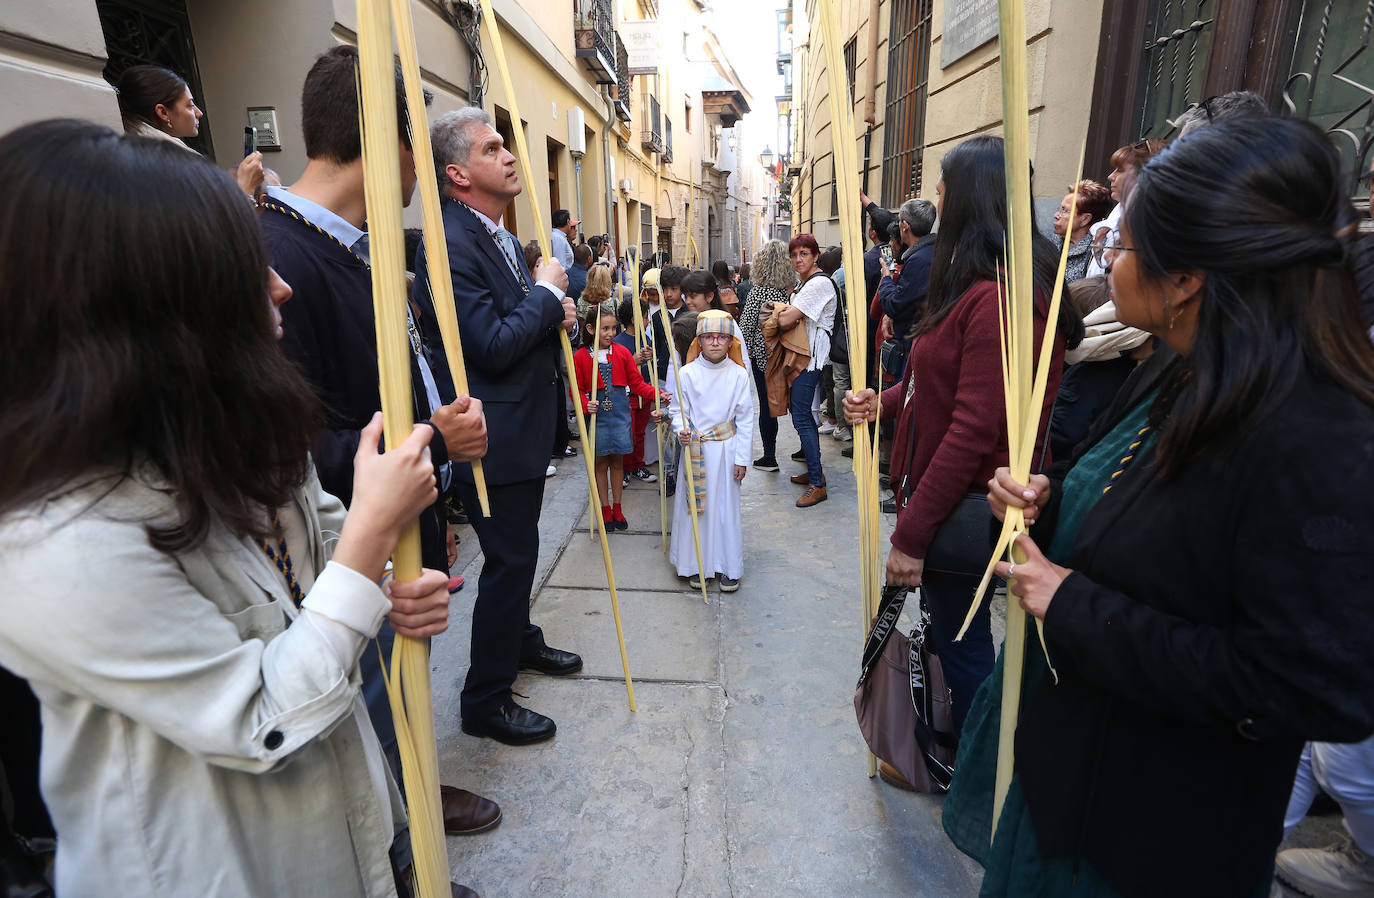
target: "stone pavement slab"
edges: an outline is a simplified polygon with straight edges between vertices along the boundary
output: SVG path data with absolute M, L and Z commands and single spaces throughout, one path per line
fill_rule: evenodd
M 635 590 L 617 590 L 631 672 L 635 680 L 659 680 L 716 682 L 719 662 L 719 623 L 715 611 L 701 601 L 699 592 L 664 593 Z M 558 631 L 561 641 L 575 647 L 584 660 L 583 675 L 617 680 L 624 677 L 609 596 L 606 589 L 571 589 L 549 586 L 538 598 L 539 621 Z
M 536 895 L 642 898 L 712 896 L 925 896 L 951 898 L 976 895 L 981 870 L 949 845 L 939 825 L 940 798 L 901 792 L 866 776 L 866 756 L 854 719 L 852 702 L 862 635 L 854 558 L 857 547 L 854 479 L 836 441 L 822 440 L 831 499 L 811 509 L 794 508 L 799 491 L 786 477 L 801 465 L 787 462 L 783 473 L 748 472 L 741 491 L 746 572 L 739 593 L 712 591 L 707 606 L 674 575 L 661 552 L 657 484 L 631 483 L 622 501 L 633 530 L 609 536 L 639 711 L 629 713 L 599 544 L 587 536 L 586 481 L 580 458 L 558 463 L 559 475 L 549 481 L 541 530 L 541 573 L 532 613 L 553 645 L 581 652 L 585 671 L 570 680 L 523 674 L 516 684 L 522 703 L 556 718 L 560 733 L 552 743 L 514 749 L 460 734 L 456 703 L 467 654 L 469 596 L 456 603 L 450 632 L 436 639 L 433 658 L 442 780 L 486 794 L 502 804 L 506 820 L 492 833 L 448 840 L 455 877 L 487 897 Z M 785 421 L 780 456 L 795 450 L 795 439 Z M 478 559 L 469 555 L 467 573 L 475 579 Z

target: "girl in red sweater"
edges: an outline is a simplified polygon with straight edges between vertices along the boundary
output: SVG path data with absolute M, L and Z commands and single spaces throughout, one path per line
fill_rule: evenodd
M 631 353 L 622 345 L 613 342 L 619 331 L 618 319 L 611 304 L 598 304 L 587 309 L 582 322 L 584 346 L 576 354 L 574 360 L 576 381 L 583 409 L 589 413 L 596 411 L 595 454 L 595 474 L 606 530 L 628 530 L 621 504 L 623 485 L 623 456 L 633 450 L 630 409 L 627 390 L 650 401 L 658 394 L 665 405 L 671 396 L 645 382 Z M 657 423 L 661 418 L 661 412 L 653 411 L 650 417 Z M 598 347 L 594 367 L 591 351 L 593 345 Z

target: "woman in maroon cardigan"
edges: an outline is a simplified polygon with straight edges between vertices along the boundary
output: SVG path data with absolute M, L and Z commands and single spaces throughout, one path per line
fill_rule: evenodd
M 997 278 L 1007 224 L 1003 140 L 977 136 L 955 147 L 941 159 L 942 178 L 936 188 L 940 222 L 926 307 L 918 311 L 905 378 L 882 394 L 882 419 L 895 421 L 890 477 L 900 508 L 886 567 L 887 584 L 920 587 L 932 621 L 931 634 L 950 688 L 956 732 L 961 726 L 975 692 L 994 664 L 989 605 L 984 602 L 963 640 L 952 642 L 975 594 L 981 573 L 926 570 L 924 561 L 935 534 L 969 492 L 985 494 L 987 481 L 1008 458 L 1004 394 L 1001 374 Z M 1058 265 L 1053 245 L 1036 230 L 1033 235 L 1036 286 L 1035 346 L 1041 345 L 1048 304 L 1045 299 Z M 1036 452 L 1037 458 L 1062 369 L 1066 337 L 1076 343 L 1082 334 L 1082 323 L 1065 303 L 1059 321 Z M 846 417 L 852 425 L 875 419 L 878 398 L 872 388 L 845 397 Z

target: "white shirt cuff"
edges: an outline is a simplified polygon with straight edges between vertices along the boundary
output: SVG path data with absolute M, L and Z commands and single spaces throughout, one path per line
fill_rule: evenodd
M 345 626 L 366 638 L 374 637 L 391 608 L 391 603 L 377 584 L 361 574 L 344 565 L 330 560 L 318 577 L 304 600 L 302 607 Z
M 562 302 L 565 296 L 565 291 L 560 289 L 550 282 L 546 280 L 539 280 L 536 286 L 543 286 L 551 292 L 560 303 Z

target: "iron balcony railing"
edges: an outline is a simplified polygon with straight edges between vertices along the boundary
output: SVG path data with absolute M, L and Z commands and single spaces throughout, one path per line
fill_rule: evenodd
M 664 144 L 663 157 L 665 161 L 671 162 L 673 158 L 673 142 L 671 121 L 665 114 L 664 119 Z
M 615 106 L 617 118 L 622 121 L 628 123 L 632 118 L 630 106 L 631 86 L 631 77 L 629 73 L 629 53 L 617 31 L 615 37 L 616 59 L 616 95 Z
M 659 102 L 655 96 L 645 93 L 645 108 L 642 120 L 643 124 L 641 144 L 645 147 L 653 151 L 663 153 L 665 148 L 661 124 L 661 114 Z
M 618 36 L 614 27 L 612 0 L 576 0 L 574 17 L 576 56 L 584 61 L 598 83 L 617 84 L 616 59 L 616 43 Z

